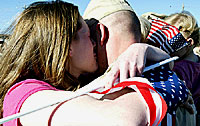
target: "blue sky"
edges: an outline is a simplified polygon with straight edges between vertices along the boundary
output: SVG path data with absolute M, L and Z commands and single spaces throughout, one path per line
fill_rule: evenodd
M 182 6 L 184 3 L 184 6 L 185 10 L 189 11 L 195 16 L 199 23 L 200 21 L 200 0 L 127 0 L 131 5 L 135 11 L 138 16 L 139 16 L 144 13 L 149 12 L 155 12 L 165 14 L 169 14 L 177 12 L 179 12 L 182 10 Z M 0 5 L 0 32 L 2 32 L 12 21 L 16 16 L 18 14 L 22 11 L 24 6 L 26 5 L 27 6 L 31 3 L 40 0 L 1 0 Z M 84 11 L 88 4 L 90 0 L 63 0 L 65 1 L 73 3 L 78 6 L 79 6 L 79 10 L 82 15 Z

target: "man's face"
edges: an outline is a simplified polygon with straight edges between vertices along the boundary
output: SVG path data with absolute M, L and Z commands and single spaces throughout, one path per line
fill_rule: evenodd
M 101 45 L 101 38 L 100 40 L 101 36 L 100 32 L 97 32 L 97 42 L 96 40 L 97 44 L 97 60 L 99 67 L 98 72 L 102 73 L 103 74 L 106 70 L 108 67 L 107 55 L 106 50 L 106 45 L 105 44 Z
M 98 21 L 93 21 L 96 19 L 92 19 L 85 22 L 88 24 L 88 25 L 90 29 L 91 34 L 90 32 L 91 39 L 95 42 L 96 42 L 97 49 L 96 50 L 97 57 L 98 67 L 99 68 L 97 72 L 101 74 L 103 74 L 106 70 L 108 68 L 108 64 L 106 50 L 106 46 L 105 44 L 101 44 L 101 33 L 99 27 L 96 25 L 98 25 Z

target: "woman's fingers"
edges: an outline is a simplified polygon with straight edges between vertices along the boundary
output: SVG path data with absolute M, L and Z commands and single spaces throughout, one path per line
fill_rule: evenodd
M 111 65 L 107 70 L 104 75 L 105 88 L 106 90 L 111 88 L 116 81 L 119 76 L 119 71 L 118 66 L 116 63 L 115 65 Z

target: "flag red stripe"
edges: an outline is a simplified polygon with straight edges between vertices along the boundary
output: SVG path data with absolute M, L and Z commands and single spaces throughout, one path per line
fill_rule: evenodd
M 162 29 L 164 33 L 165 33 L 168 38 L 169 39 L 173 38 L 178 32 L 177 30 L 179 30 L 175 27 L 170 25 L 167 25 L 167 28 Z
M 148 105 L 150 109 L 149 108 L 150 114 L 150 126 L 152 126 L 153 125 L 155 120 L 156 120 L 156 106 L 149 90 L 149 89 L 141 87 L 142 86 L 138 85 L 137 86 L 141 93 L 143 97 Z
M 160 47 L 169 53 L 173 52 L 174 51 L 168 43 L 168 39 L 164 33 L 160 30 L 155 31 L 157 32 L 153 32 L 155 30 L 153 27 L 151 31 L 152 31 L 152 34 L 149 34 L 149 35 L 147 39 L 149 39 L 153 42 L 154 42 L 155 45 L 154 46 Z M 159 42 L 159 46 L 158 44 Z
M 120 83 L 121 85 L 122 86 L 124 87 L 126 84 L 127 86 L 130 85 L 136 85 L 140 91 L 145 100 L 148 105 L 150 109 L 149 108 L 150 112 L 150 126 L 152 126 L 155 121 L 156 117 L 156 106 L 153 99 L 151 94 L 149 90 L 150 89 L 156 92 L 157 92 L 154 88 L 149 85 L 145 83 L 135 81 L 129 82 L 131 81 L 127 81 Z M 160 98 L 162 103 L 162 112 L 159 122 L 158 120 L 158 125 L 161 122 L 164 117 L 167 110 L 167 106 L 166 103 L 163 98 L 159 95 Z M 119 86 L 121 86 L 119 85 L 117 85 Z
M 163 101 L 161 102 L 166 104 L 162 104 L 162 114 L 158 123 L 159 125 L 160 123 L 164 118 L 166 114 L 167 110 L 167 106 L 165 101 L 160 95 L 160 99 Z
M 157 93 L 157 92 L 153 87 L 146 83 L 135 81 L 125 81 L 123 82 L 122 82 L 112 87 L 112 88 L 105 91 L 100 92 L 96 91 L 91 92 L 94 93 L 104 94 L 108 93 L 113 89 L 122 89 L 126 87 L 132 88 L 130 87 L 133 85 L 135 85 L 137 89 L 140 93 L 142 96 L 144 100 L 148 106 L 150 114 L 150 126 L 155 125 L 154 122 L 156 123 L 158 125 L 161 121 L 164 117 L 166 113 L 167 109 L 167 107 L 166 103 L 162 97 L 158 94 L 161 100 L 162 108 L 161 106 L 162 111 L 159 115 L 161 114 L 161 117 L 157 117 L 157 106 L 161 105 L 159 103 L 156 107 L 156 103 L 155 103 L 151 93 L 150 90 L 151 90 Z M 155 122 L 160 122 L 158 123 Z

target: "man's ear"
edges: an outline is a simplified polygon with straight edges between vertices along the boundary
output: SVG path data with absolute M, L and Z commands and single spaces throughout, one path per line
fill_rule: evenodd
M 187 41 L 191 43 L 190 44 L 189 46 L 195 45 L 194 44 L 194 40 L 192 38 L 188 38 Z
M 109 34 L 108 30 L 106 26 L 100 23 L 98 23 L 96 28 L 100 35 L 100 42 L 101 40 L 100 45 L 102 46 L 107 43 L 109 35 Z

